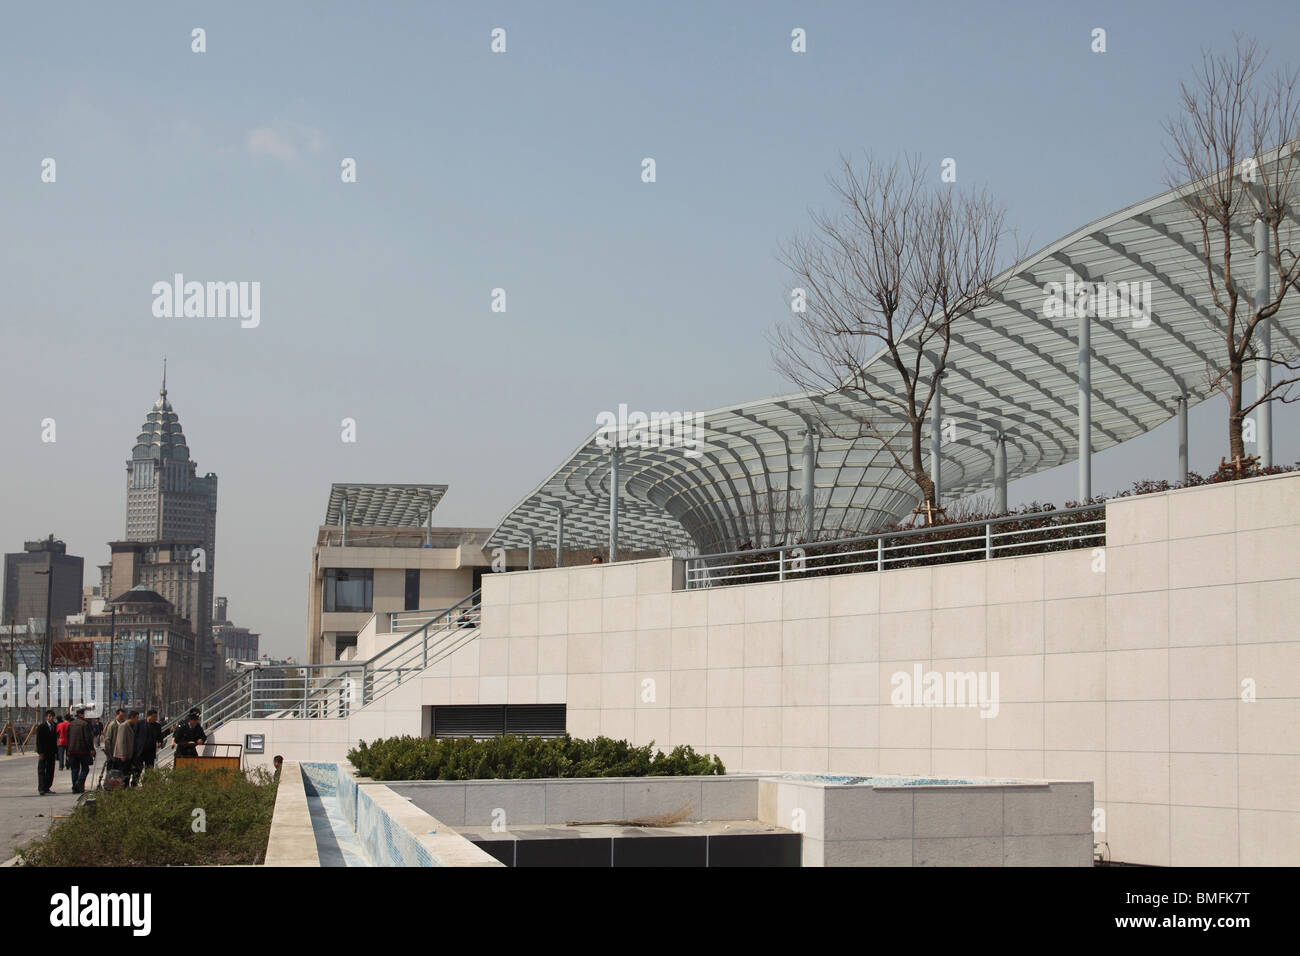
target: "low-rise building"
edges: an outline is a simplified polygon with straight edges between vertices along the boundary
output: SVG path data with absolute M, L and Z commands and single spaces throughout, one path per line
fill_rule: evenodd
M 74 663 L 113 673 L 109 695 L 118 706 L 154 706 L 163 709 L 198 696 L 197 671 L 195 666 L 196 638 L 187 619 L 177 614 L 173 605 L 155 591 L 139 585 L 107 602 L 103 613 L 86 615 L 81 623 L 69 623 L 64 654 Z
M 308 594 L 306 665 L 335 662 L 346 649 L 356 645 L 358 634 L 374 614 L 444 610 L 477 590 L 483 573 L 490 570 L 491 557 L 482 550 L 492 529 L 433 527 L 430 517 L 446 491 L 446 485 L 418 484 L 332 484 L 324 523 L 319 527 L 312 555 Z M 520 553 L 502 553 L 501 561 L 519 563 Z

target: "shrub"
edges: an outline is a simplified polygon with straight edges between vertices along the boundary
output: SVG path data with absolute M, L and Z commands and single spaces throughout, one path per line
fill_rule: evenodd
M 94 798 L 79 805 L 67 819 L 56 821 L 47 835 L 18 850 L 23 866 L 147 866 L 259 864 L 265 857 L 276 793 L 276 777 L 262 768 L 247 774 L 231 770 L 205 771 L 184 767 L 153 771 L 138 788 L 94 793 Z M 204 810 L 204 832 L 194 832 L 195 808 Z
M 717 757 L 697 753 L 689 746 L 678 746 L 668 754 L 654 750 L 654 741 L 643 747 L 601 736 L 589 739 L 576 739 L 566 734 L 559 738 L 521 737 L 509 734 L 484 740 L 401 737 L 376 740 L 369 744 L 363 741 L 347 757 L 362 775 L 378 780 L 451 780 L 563 778 L 685 775 L 725 775 L 725 767 Z
M 1187 482 L 1171 482 L 1167 480 L 1145 480 L 1134 482 L 1131 489 L 1117 493 L 1112 497 L 1120 498 L 1214 484 L 1257 477 L 1289 473 L 1300 470 L 1300 462 L 1290 465 L 1277 465 L 1262 467 L 1254 463 L 1239 471 L 1230 465 L 1221 463 L 1214 473 L 1205 476 L 1189 471 Z

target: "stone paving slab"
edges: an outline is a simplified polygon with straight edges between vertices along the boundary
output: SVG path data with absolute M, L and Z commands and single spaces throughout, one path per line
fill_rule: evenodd
M 71 776 L 69 772 L 56 770 L 53 785 L 54 796 L 37 796 L 37 757 L 33 754 L 22 756 L 16 754 L 11 757 L 0 756 L 0 864 L 15 856 L 17 848 L 34 839 L 45 835 L 56 814 L 68 814 L 76 803 L 77 796 L 71 792 Z

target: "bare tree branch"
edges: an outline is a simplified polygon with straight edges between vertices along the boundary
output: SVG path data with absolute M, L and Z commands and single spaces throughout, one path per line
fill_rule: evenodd
M 922 500 L 937 506 L 935 490 L 922 457 L 926 418 L 948 360 L 953 322 L 993 299 L 999 242 L 1004 236 L 1005 209 L 984 192 L 968 194 L 928 181 L 919 157 L 885 163 L 869 158 L 861 170 L 843 156 L 838 174 L 829 181 L 839 207 L 837 214 L 811 213 L 811 231 L 784 244 L 780 257 L 803 296 L 804 309 L 773 331 L 771 341 L 775 367 L 801 390 L 824 394 L 848 393 L 863 398 L 878 414 L 846 414 L 847 421 L 821 413 L 819 419 L 831 434 L 854 441 L 866 438 L 878 443 L 916 484 Z M 891 371 L 895 391 L 879 386 L 865 368 L 874 359 Z
M 1295 232 L 1297 165 L 1300 161 L 1300 74 L 1294 68 L 1262 78 L 1263 57 L 1254 41 L 1237 37 L 1234 52 L 1216 55 L 1203 51 L 1201 66 L 1181 88 L 1182 114 L 1166 123 L 1167 149 L 1173 168 L 1169 181 L 1199 225 L 1205 280 L 1213 304 L 1224 318 L 1224 353 L 1221 365 L 1206 364 L 1206 382 L 1226 396 L 1229 406 L 1228 426 L 1230 454 L 1234 461 L 1246 461 L 1242 422 L 1250 412 L 1271 401 L 1290 402 L 1290 387 L 1300 380 L 1300 374 L 1282 376 L 1249 403 L 1243 398 L 1247 363 L 1260 357 L 1257 331 L 1278 312 L 1287 296 L 1300 288 L 1300 263 Z M 1253 284 L 1244 287 L 1234 271 L 1232 239 L 1241 233 L 1252 234 L 1256 218 L 1266 223 L 1272 282 L 1268 300 L 1257 303 Z M 1297 355 L 1270 356 L 1270 364 L 1290 372 L 1300 372 Z

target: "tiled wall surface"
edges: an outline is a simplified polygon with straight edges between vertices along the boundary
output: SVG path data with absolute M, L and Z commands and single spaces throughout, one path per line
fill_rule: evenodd
M 639 819 L 689 810 L 688 820 L 758 820 L 758 778 L 741 776 L 712 777 L 638 778 L 391 782 L 388 787 L 449 826 L 517 826 Z
M 1108 541 L 1103 566 L 1090 550 L 690 592 L 672 590 L 673 562 L 668 559 L 489 576 L 485 579 L 482 637 L 425 677 L 425 703 L 567 702 L 569 732 L 579 736 L 602 734 L 668 747 L 682 742 L 718 754 L 730 768 L 869 774 L 883 773 L 1092 780 L 1109 855 L 1120 861 L 1176 865 L 1300 865 L 1300 477 L 1287 475 L 1115 501 L 1107 507 Z M 999 674 L 1000 706 L 997 717 L 983 719 L 975 708 L 903 708 L 890 706 L 891 677 L 918 664 L 926 671 L 987 671 Z
M 689 810 L 688 820 L 755 820 L 800 833 L 803 866 L 868 865 L 915 866 L 972 865 L 1091 866 L 1093 857 L 1092 784 L 1062 782 L 1011 785 L 994 781 L 942 786 L 843 784 L 834 781 L 741 775 L 691 778 L 616 778 L 579 780 L 433 781 L 392 783 L 390 789 L 449 826 L 509 828 L 578 822 L 634 820 Z
M 892 786 L 850 785 L 771 778 L 760 781 L 760 820 L 787 827 L 796 822 L 803 828 L 803 866 L 1092 866 L 1094 839 L 1091 829 L 1094 789 L 1090 783 L 1054 782 L 960 786 Z
M 682 742 L 719 755 L 731 769 L 1092 781 L 1102 829 L 1097 836 L 1114 860 L 1163 865 L 1300 865 L 1300 476 L 1285 475 L 1115 501 L 1107 506 L 1108 545 L 1101 565 L 1091 550 L 697 591 L 674 590 L 672 559 L 488 575 L 484 580 L 481 637 L 348 720 L 234 722 L 229 733 L 266 732 L 268 754 L 336 760 L 359 739 L 426 732 L 424 704 L 567 702 L 569 731 L 578 736 L 603 734 L 666 748 Z M 999 714 L 983 719 L 976 708 L 893 707 L 891 677 L 920 665 L 924 671 L 997 672 Z

